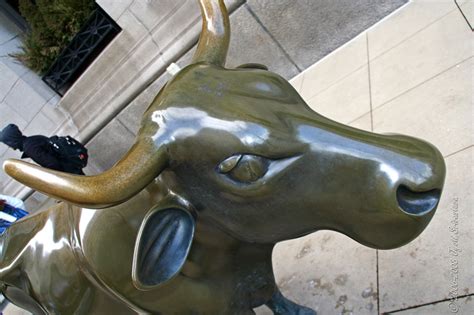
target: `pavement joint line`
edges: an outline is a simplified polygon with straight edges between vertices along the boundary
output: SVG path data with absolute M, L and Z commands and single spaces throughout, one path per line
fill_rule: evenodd
M 368 32 L 366 32 L 366 50 L 367 54 L 368 80 L 369 104 L 370 108 L 370 112 L 371 132 L 374 132 L 373 113 L 372 99 L 371 78 L 370 58 L 369 47 L 369 41 Z M 379 271 L 379 252 L 376 248 L 376 287 L 377 293 L 376 298 L 377 296 L 377 313 L 380 314 L 380 294 Z
M 373 132 L 374 131 L 373 114 L 372 93 L 371 80 L 371 71 L 370 62 L 369 43 L 369 39 L 367 31 L 366 33 L 366 41 L 367 57 L 368 77 L 369 100 L 370 110 L 371 132 L 372 131 Z
M 171 9 L 169 13 L 168 13 L 152 26 L 150 30 L 150 35 L 158 30 L 174 16 L 186 3 L 185 1 L 180 1 L 182 2 L 179 2 Z
M 117 23 L 118 25 L 118 22 L 117 22 L 123 15 L 132 5 L 136 0 L 134 0 L 130 2 L 124 9 L 117 17 L 118 18 L 114 19 Z
M 360 70 L 368 64 L 366 63 L 364 63 L 349 73 L 339 78 L 335 82 L 330 84 L 330 85 L 319 91 L 315 94 L 309 97 L 307 97 L 308 101 L 319 95 L 336 85 L 355 73 L 356 72 Z M 300 73 L 303 74 L 307 75 L 306 71 L 304 71 Z M 301 88 L 303 88 L 303 84 L 302 82 Z
M 304 78 L 305 78 L 304 72 L 300 72 L 300 73 L 296 75 L 288 81 L 290 81 L 296 79 L 297 77 L 301 77 L 301 80 L 298 85 L 294 87 L 297 91 L 300 96 L 301 96 L 301 90 L 304 82 Z
M 457 62 L 453 65 L 445 69 L 438 73 L 406 90 L 384 102 L 379 105 L 374 107 L 374 111 L 376 111 L 381 108 L 387 105 L 396 99 L 406 94 L 423 85 L 431 80 L 436 78 L 456 67 L 469 60 L 473 58 L 474 56 L 474 55 L 469 56 L 469 57 Z
M 370 113 L 370 111 L 369 111 L 365 112 L 365 113 L 361 115 L 346 123 L 344 124 L 349 125 L 360 119 L 366 115 Z
M 136 14 L 131 10 L 130 11 L 130 7 L 125 10 L 128 10 L 130 13 L 138 22 L 146 31 L 147 36 L 153 37 L 149 29 L 148 28 Z
M 128 132 L 130 132 L 133 137 L 137 136 L 135 135 L 137 134 L 128 128 L 130 127 L 126 126 L 128 125 L 124 123 L 121 121 L 122 120 L 118 118 L 116 119 L 118 123 L 124 127 Z
M 405 308 L 395 310 L 381 313 L 378 313 L 383 315 L 387 314 L 387 315 L 404 311 L 418 308 L 426 306 L 433 305 L 445 302 L 450 301 L 453 299 L 451 298 L 444 298 L 446 299 L 438 300 L 434 301 L 417 305 Z M 466 298 L 469 297 L 474 296 L 474 293 L 470 293 L 470 294 L 461 295 L 456 297 L 456 299 Z
M 474 145 L 470 145 L 464 148 L 451 153 L 443 157 L 446 159 L 459 153 L 469 149 L 473 147 L 474 147 Z
M 470 23 L 466 16 L 462 10 L 460 6 L 457 2 L 457 0 L 454 0 L 454 2 L 462 15 L 470 28 L 471 31 L 474 31 L 474 29 L 472 25 Z
M 1 102 L 4 102 L 7 106 L 11 108 L 9 104 L 5 101 L 7 97 L 17 84 L 18 82 L 18 81 L 22 78 L 18 77 L 9 89 L 5 95 L 2 99 Z
M 456 11 L 456 8 L 453 8 L 446 13 L 423 27 L 410 35 L 404 38 L 399 42 L 376 56 L 373 57 L 373 61 L 384 55 L 393 49 L 399 46 L 403 43 L 405 42 L 419 33 L 423 31 L 431 26 L 448 15 Z M 365 31 L 369 32 L 371 30 L 369 29 Z
M 197 17 L 192 21 L 179 33 L 177 35 L 174 39 L 174 40 L 169 43 L 164 47 L 163 46 L 163 51 L 166 51 L 176 43 L 180 41 L 180 39 L 186 36 L 191 30 L 201 19 L 200 15 L 199 17 Z M 193 36 L 194 38 L 186 45 L 190 45 L 191 47 L 190 49 L 194 48 L 195 45 L 197 45 L 199 38 L 199 34 L 194 34 Z M 179 53 L 174 55 L 174 59 L 175 57 L 177 61 L 179 59 L 185 54 L 179 54 Z M 186 52 L 188 51 L 187 49 Z
M 274 36 L 263 23 L 259 18 L 257 14 L 252 10 L 250 6 L 246 3 L 247 4 L 243 5 L 256 21 L 270 37 L 274 42 L 281 50 L 285 56 L 296 68 L 300 73 L 303 71 L 295 62 L 284 48 Z
M 380 314 L 380 294 L 379 275 L 379 259 L 378 254 L 379 250 L 375 249 L 376 255 L 376 285 L 377 295 L 376 293 L 377 301 L 377 314 Z

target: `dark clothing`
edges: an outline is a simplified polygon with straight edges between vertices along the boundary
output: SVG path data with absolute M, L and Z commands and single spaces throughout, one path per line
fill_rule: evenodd
M 38 164 L 44 167 L 56 170 L 75 174 L 84 175 L 82 170 L 72 165 L 66 161 L 58 157 L 51 147 L 49 142 L 49 138 L 41 135 L 35 135 L 37 136 L 26 137 L 23 143 L 23 154 L 21 158 L 30 158 Z
M 17 149 L 23 152 L 22 159 L 26 158 L 30 158 L 38 164 L 44 167 L 55 170 L 80 175 L 84 175 L 82 170 L 68 161 L 59 157 L 53 150 L 49 142 L 49 137 L 38 135 L 27 137 L 23 136 L 16 125 L 10 124 L 0 132 L 0 141 L 6 144 L 15 150 Z
M 21 131 L 19 129 L 16 125 L 12 124 L 10 124 L 4 128 L 0 133 L 0 142 L 4 143 L 15 150 L 19 149 L 20 150 L 24 149 L 23 148 L 23 142 L 26 137 L 22 135 Z

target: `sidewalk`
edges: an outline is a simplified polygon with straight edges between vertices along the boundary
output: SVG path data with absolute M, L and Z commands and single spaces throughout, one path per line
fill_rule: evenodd
M 320 314 L 371 314 L 386 313 L 427 315 L 446 314 L 474 314 L 474 289 L 473 240 L 474 236 L 472 168 L 473 162 L 473 33 L 467 21 L 473 24 L 474 1 L 457 1 L 466 19 L 454 1 L 425 1 L 411 2 L 310 68 L 291 81 L 314 110 L 330 118 L 355 127 L 381 133 L 389 132 L 411 135 L 427 140 L 436 145 L 445 157 L 447 165 L 447 177 L 441 203 L 435 216 L 428 228 L 413 242 L 397 250 L 379 251 L 367 248 L 336 232 L 323 231 L 298 239 L 278 244 L 273 257 L 276 277 L 283 294 L 301 304 L 312 307 Z M 256 314 L 272 314 L 262 307 Z M 450 300 L 454 295 L 458 300 Z

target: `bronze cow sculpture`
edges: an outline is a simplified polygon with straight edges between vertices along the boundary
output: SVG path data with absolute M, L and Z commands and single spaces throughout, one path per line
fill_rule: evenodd
M 275 283 L 271 261 L 272 249 L 277 242 L 297 237 L 323 229 L 338 231 L 367 246 L 384 250 L 401 246 L 416 238 L 430 221 L 438 204 L 445 175 L 444 161 L 439 151 L 424 141 L 400 135 L 381 135 L 359 130 L 334 122 L 312 111 L 286 80 L 258 65 L 248 65 L 234 69 L 224 68 L 229 41 L 229 19 L 222 0 L 201 0 L 203 28 L 193 63 L 176 74 L 159 93 L 144 114 L 137 140 L 128 153 L 110 170 L 96 176 L 77 176 L 44 169 L 21 161 L 9 160 L 3 166 L 7 173 L 26 185 L 65 202 L 13 224 L 1 238 L 0 284 L 3 294 L 12 302 L 36 314 L 253 314 L 253 308 L 266 304 L 276 314 L 316 314 L 312 310 L 295 304 L 282 296 Z

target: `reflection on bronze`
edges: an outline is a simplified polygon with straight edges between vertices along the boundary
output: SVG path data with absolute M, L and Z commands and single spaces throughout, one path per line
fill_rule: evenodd
M 6 172 L 24 184 L 66 202 L 22 220 L 12 226 L 0 240 L 2 244 L 0 278 L 4 295 L 16 304 L 36 314 L 253 314 L 252 308 L 265 304 L 276 314 L 315 314 L 311 310 L 287 300 L 278 290 L 273 276 L 271 255 L 275 243 L 324 229 L 338 231 L 365 245 L 380 249 L 394 248 L 408 243 L 421 233 L 431 219 L 438 204 L 445 174 L 443 158 L 437 149 L 422 140 L 400 135 L 381 135 L 355 129 L 330 120 L 312 111 L 287 81 L 259 65 L 248 64 L 236 69 L 223 68 L 229 41 L 229 20 L 222 0 L 201 0 L 204 25 L 193 64 L 183 69 L 167 83 L 144 114 L 136 143 L 121 161 L 105 173 L 95 176 L 83 177 L 47 170 L 24 162 L 9 160 L 3 165 Z

